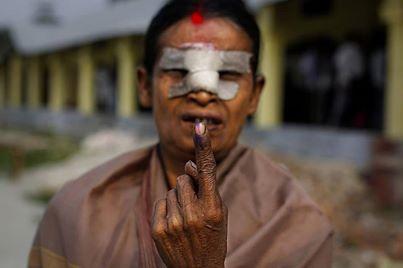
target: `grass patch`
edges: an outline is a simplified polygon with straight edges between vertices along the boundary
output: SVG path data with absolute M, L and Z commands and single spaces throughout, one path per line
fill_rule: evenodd
M 23 169 L 36 167 L 45 164 L 61 161 L 66 159 L 78 151 L 79 147 L 77 142 L 69 138 L 49 135 L 39 135 L 40 138 L 46 141 L 46 146 L 44 149 L 36 150 L 29 150 L 24 152 L 22 156 L 23 160 Z M 11 171 L 12 165 L 12 151 L 8 148 L 0 148 L 0 171 L 7 172 Z
M 7 150 L 1 150 L 0 148 L 0 171 L 8 171 L 11 167 L 11 153 Z
M 59 140 L 57 141 L 53 141 L 49 147 L 49 148 L 42 150 L 38 150 L 30 151 L 25 154 L 25 167 L 28 168 L 39 166 L 48 163 L 56 162 L 64 160 L 78 151 L 78 145 L 66 140 Z
M 50 191 L 42 191 L 42 192 L 34 194 L 29 194 L 25 196 L 26 199 L 33 202 L 44 205 L 48 204 L 49 202 L 52 198 L 55 193 L 54 193 Z

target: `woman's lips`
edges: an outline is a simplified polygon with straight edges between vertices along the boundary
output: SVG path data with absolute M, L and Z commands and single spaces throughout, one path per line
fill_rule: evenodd
M 197 120 L 199 120 L 205 122 L 209 131 L 216 131 L 224 127 L 224 121 L 222 116 L 217 113 L 209 111 L 197 112 L 199 111 L 189 111 L 191 112 L 186 112 L 181 115 L 181 121 L 183 122 L 187 125 L 191 125 L 193 126 Z

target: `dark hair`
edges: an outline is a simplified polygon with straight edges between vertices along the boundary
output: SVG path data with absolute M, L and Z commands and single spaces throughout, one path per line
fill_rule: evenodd
M 254 55 L 251 62 L 253 71 L 255 73 L 257 69 L 260 47 L 260 31 L 253 15 L 250 13 L 242 0 L 171 0 L 162 7 L 152 20 L 147 31 L 145 39 L 144 66 L 147 70 L 149 74 L 151 74 L 158 54 L 159 47 L 159 39 L 163 32 L 176 23 L 189 16 L 198 9 L 205 18 L 222 17 L 227 18 L 239 26 L 245 31 L 250 38 L 253 44 L 252 51 Z

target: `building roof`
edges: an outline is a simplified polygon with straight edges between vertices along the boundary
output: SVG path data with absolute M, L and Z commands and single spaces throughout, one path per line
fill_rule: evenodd
M 264 6 L 269 5 L 275 4 L 279 2 L 283 2 L 287 0 L 246 0 L 247 3 L 250 8 L 254 11 L 258 10 Z
M 10 33 L 15 49 L 22 54 L 39 54 L 63 49 L 115 37 L 127 35 L 141 35 L 146 31 L 147 27 L 153 16 L 166 0 L 137 0 L 117 4 L 113 4 L 107 9 L 80 18 L 68 23 L 51 25 L 26 24 L 18 24 L 11 26 Z M 265 5 L 276 3 L 285 0 L 248 0 L 247 2 L 251 9 L 255 11 Z

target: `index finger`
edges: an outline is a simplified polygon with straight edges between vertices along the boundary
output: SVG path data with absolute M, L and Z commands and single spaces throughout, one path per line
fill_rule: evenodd
M 216 184 L 216 163 L 212 148 L 210 139 L 208 135 L 208 131 L 205 123 L 198 121 L 195 125 L 195 133 L 194 137 L 195 151 L 196 162 L 198 175 L 197 178 L 199 186 L 199 198 L 204 199 L 210 197 L 216 197 L 217 193 Z

